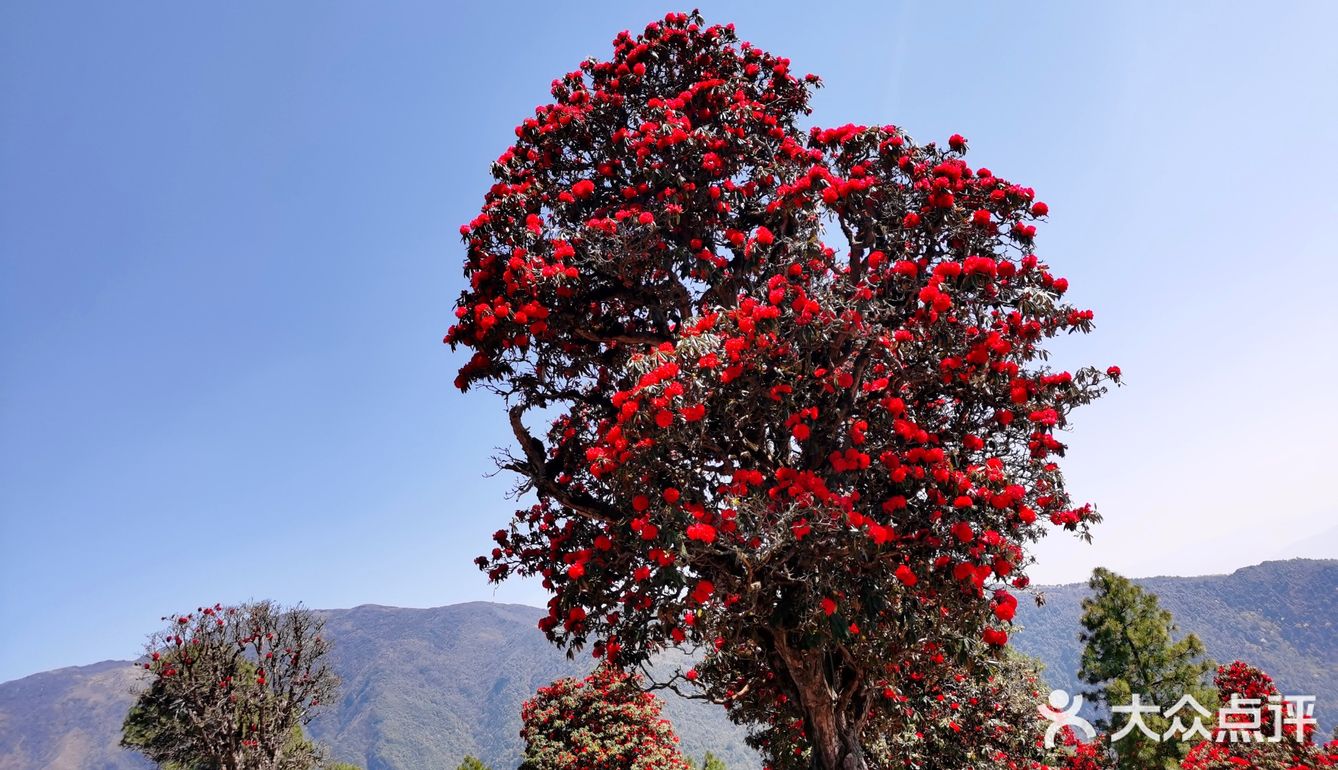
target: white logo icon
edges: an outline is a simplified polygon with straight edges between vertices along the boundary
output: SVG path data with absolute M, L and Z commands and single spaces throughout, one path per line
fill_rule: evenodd
M 1038 713 L 1051 722 L 1045 734 L 1045 747 L 1054 748 L 1056 735 L 1065 727 L 1072 727 L 1084 734 L 1086 740 L 1090 740 L 1096 736 L 1095 728 L 1085 719 L 1077 715 L 1083 705 L 1082 695 L 1071 696 L 1067 691 L 1056 689 L 1051 692 L 1048 698 L 1048 705 L 1037 706 Z

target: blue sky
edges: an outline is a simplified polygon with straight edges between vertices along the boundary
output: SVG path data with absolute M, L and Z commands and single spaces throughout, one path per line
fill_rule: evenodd
M 546 97 L 549 80 L 672 7 L 657 3 L 501 4 L 307 2 L 202 4 L 29 2 L 0 5 L 0 681 L 53 667 L 133 655 L 160 615 L 202 603 L 264 597 L 322 607 L 375 603 L 423 607 L 479 599 L 541 603 L 535 585 L 488 586 L 470 562 L 509 513 L 506 478 L 488 478 L 490 449 L 508 441 L 498 403 L 451 389 L 457 359 L 439 343 L 461 283 L 458 226 L 477 213 L 490 163 L 509 143 L 512 127 Z M 1106 514 L 1094 546 L 1051 537 L 1033 574 L 1042 582 L 1079 581 L 1098 563 L 1135 575 L 1220 573 L 1273 557 L 1338 555 L 1338 506 L 1332 493 L 1338 310 L 1333 299 L 1338 215 L 1337 5 L 1261 4 L 821 4 L 701 3 L 709 20 L 735 21 L 743 36 L 824 77 L 814 123 L 896 123 L 926 141 L 959 132 L 971 139 L 971 161 L 1036 188 L 1053 209 L 1039 248 L 1097 315 L 1098 333 L 1060 350 L 1063 361 L 1121 364 L 1130 385 L 1078 415 L 1069 465 L 1073 491 Z

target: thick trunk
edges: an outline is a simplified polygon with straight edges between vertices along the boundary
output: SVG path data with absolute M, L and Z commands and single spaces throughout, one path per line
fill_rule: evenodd
M 804 714 L 805 732 L 812 751 L 813 770 L 867 770 L 858 717 L 850 712 L 854 704 L 842 701 L 829 682 L 821 652 L 814 650 L 799 651 L 790 649 L 782 643 L 779 650 L 799 697 L 799 702 Z

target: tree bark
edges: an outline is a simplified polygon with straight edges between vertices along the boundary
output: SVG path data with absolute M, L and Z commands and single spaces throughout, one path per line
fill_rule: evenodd
M 777 649 L 798 695 L 799 703 L 804 714 L 805 732 L 812 751 L 812 765 L 815 770 L 867 770 L 868 766 L 862 744 L 860 719 L 841 707 L 841 700 L 827 679 L 825 664 L 821 650 L 794 650 L 782 639 L 778 639 Z

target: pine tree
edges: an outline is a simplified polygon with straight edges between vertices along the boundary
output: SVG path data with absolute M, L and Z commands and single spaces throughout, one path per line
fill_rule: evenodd
M 1079 677 L 1094 688 L 1084 693 L 1106 707 L 1130 705 L 1135 693 L 1144 705 L 1157 705 L 1163 713 L 1188 695 L 1209 712 L 1214 712 L 1218 702 L 1215 690 L 1206 684 L 1206 677 L 1216 665 L 1206 657 L 1203 643 L 1193 633 L 1176 640 L 1177 628 L 1170 612 L 1160 607 L 1156 595 L 1146 591 L 1120 575 L 1098 567 L 1088 583 L 1094 594 L 1083 601 L 1081 641 L 1085 643 Z M 1177 734 L 1158 742 L 1137 728 L 1112 743 L 1119 770 L 1149 770 L 1178 767 L 1191 745 Z M 1146 714 L 1141 717 L 1151 731 L 1164 736 L 1174 722 L 1158 714 Z M 1101 719 L 1098 726 L 1107 734 L 1122 729 L 1133 714 L 1116 714 Z M 1192 709 L 1180 712 L 1182 724 L 1191 725 L 1197 715 Z M 1211 728 L 1208 718 L 1204 718 L 1205 726 Z
M 457 770 L 493 770 L 489 766 L 485 764 L 479 759 L 471 755 L 466 755 Z

